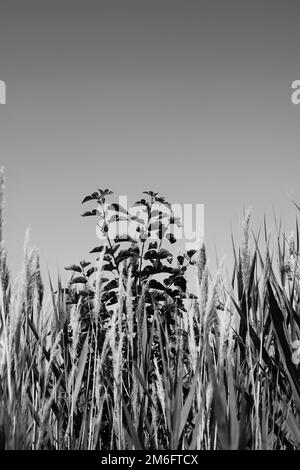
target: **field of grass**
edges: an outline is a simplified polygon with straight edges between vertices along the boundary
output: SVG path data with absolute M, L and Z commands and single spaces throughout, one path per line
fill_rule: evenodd
M 44 285 L 40 275 L 38 252 L 25 243 L 23 269 L 18 279 L 12 279 L 8 267 L 5 247 L 1 241 L 0 275 L 0 449 L 95 449 L 106 450 L 145 449 L 173 450 L 258 449 L 300 449 L 300 302 L 299 237 L 297 223 L 294 235 L 287 237 L 279 225 L 276 234 L 270 237 L 266 225 L 257 236 L 251 232 L 249 212 L 245 217 L 240 248 L 233 243 L 234 268 L 229 279 L 222 263 L 214 276 L 209 271 L 204 244 L 197 252 L 176 256 L 147 239 L 141 243 L 113 244 L 108 240 L 104 247 L 92 250 L 100 256 L 95 260 L 66 267 L 73 273 L 67 286 L 51 283 L 50 299 L 44 298 Z M 195 295 L 190 295 L 184 281 L 187 270 L 192 270 L 197 278 L 198 288 Z M 0 239 L 2 240 L 4 184 L 4 176 L 2 171 L 0 196 L 1 210 Z M 87 199 L 102 202 L 103 192 Z M 156 278 L 156 274 L 166 276 L 165 284 Z M 158 196 L 149 194 L 151 203 Z

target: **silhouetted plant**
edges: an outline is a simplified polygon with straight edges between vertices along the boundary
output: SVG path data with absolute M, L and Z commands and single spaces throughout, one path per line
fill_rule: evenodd
M 97 225 L 102 237 L 101 244 L 89 252 L 93 254 L 100 254 L 96 261 L 102 260 L 101 269 L 107 276 L 102 279 L 101 306 L 100 313 L 106 317 L 111 313 L 110 307 L 118 302 L 118 295 L 119 283 L 131 278 L 131 292 L 133 296 L 133 305 L 136 306 L 143 291 L 149 317 L 153 314 L 153 300 L 161 312 L 171 323 L 171 314 L 176 309 L 177 313 L 184 308 L 183 301 L 187 296 L 187 283 L 185 275 L 188 266 L 194 264 L 193 257 L 197 250 L 191 250 L 184 254 L 174 256 L 174 250 L 171 251 L 163 245 L 172 246 L 177 242 L 172 229 L 174 225 L 180 226 L 181 221 L 174 216 L 171 204 L 158 194 L 152 191 L 145 191 L 148 200 L 143 198 L 135 202 L 128 211 L 118 203 L 106 204 L 107 197 L 113 195 L 111 190 L 99 190 L 85 197 L 82 203 L 93 201 L 98 206 L 82 214 L 83 217 L 98 217 Z M 65 268 L 73 272 L 74 276 L 70 282 L 70 302 L 77 303 L 79 296 L 83 297 L 87 313 L 95 296 L 97 267 L 91 267 L 89 262 L 83 261 L 78 265 L 73 265 Z M 123 222 L 131 229 L 123 233 L 120 227 Z M 132 208 L 136 213 L 137 209 L 144 217 L 132 214 Z M 119 231 L 114 230 L 117 225 Z

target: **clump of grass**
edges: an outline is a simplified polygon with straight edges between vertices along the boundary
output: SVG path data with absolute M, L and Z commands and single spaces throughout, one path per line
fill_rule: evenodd
M 125 259 L 118 264 L 119 275 L 113 284 L 117 301 L 109 313 L 102 307 L 107 298 L 104 262 L 104 251 L 94 266 L 87 265 L 95 275 L 94 282 L 82 276 L 87 263 L 75 267 L 85 288 L 81 290 L 71 280 L 66 289 L 60 283 L 51 290 L 50 300 L 44 299 L 43 283 L 40 275 L 38 250 L 30 249 L 28 239 L 25 244 L 23 270 L 16 282 L 9 277 L 3 238 L 4 173 L 0 172 L 0 231 L 1 239 L 0 326 L 1 363 L 0 374 L 0 448 L 5 449 L 98 449 L 102 450 L 147 449 L 193 450 L 204 449 L 298 449 L 300 445 L 300 374 L 299 370 L 300 304 L 298 276 L 299 237 L 296 225 L 296 237 L 289 238 L 279 229 L 275 239 L 276 254 L 270 248 L 270 238 L 266 236 L 262 243 L 256 235 L 250 241 L 250 214 L 245 215 L 244 236 L 240 248 L 234 247 L 235 262 L 231 282 L 226 281 L 223 266 L 214 277 L 209 273 L 205 247 L 201 246 L 196 256 L 197 296 L 187 299 L 184 309 L 154 293 L 150 278 L 133 279 L 134 259 Z M 153 307 L 149 311 L 149 292 Z

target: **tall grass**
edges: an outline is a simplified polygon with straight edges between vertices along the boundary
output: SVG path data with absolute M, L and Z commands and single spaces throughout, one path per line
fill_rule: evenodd
M 186 311 L 179 313 L 174 309 L 171 313 L 174 321 L 171 326 L 162 318 L 154 299 L 154 316 L 149 318 L 145 307 L 146 283 L 136 305 L 133 300 L 130 264 L 119 280 L 117 305 L 108 319 L 101 318 L 101 301 L 103 281 L 100 258 L 97 262 L 96 283 L 91 287 L 95 294 L 87 312 L 80 295 L 75 305 L 68 304 L 67 291 L 60 283 L 51 288 L 50 300 L 44 299 L 44 290 L 39 268 L 39 254 L 25 242 L 23 269 L 17 280 L 11 278 L 7 265 L 5 248 L 2 240 L 4 184 L 4 174 L 0 174 L 0 233 L 1 237 L 0 330 L 1 359 L 0 380 L 0 448 L 5 449 L 96 449 L 104 450 L 145 449 L 298 449 L 300 445 L 300 412 L 299 349 L 300 305 L 299 232 L 296 224 L 296 236 L 287 237 L 279 225 L 272 248 L 265 223 L 262 237 L 250 233 L 250 213 L 246 213 L 240 249 L 233 243 L 234 267 L 231 278 L 227 280 L 223 265 L 212 279 L 208 269 L 205 245 L 200 248 L 196 258 L 197 296 L 187 302 Z

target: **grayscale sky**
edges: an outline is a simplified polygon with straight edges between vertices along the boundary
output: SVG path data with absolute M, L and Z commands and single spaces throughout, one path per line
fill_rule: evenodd
M 0 79 L 7 83 L 7 105 L 0 105 L 0 161 L 7 169 L 6 239 L 12 266 L 16 270 L 20 266 L 25 229 L 30 226 L 32 243 L 40 248 L 43 265 L 52 272 L 85 258 L 89 250 L 97 245 L 94 221 L 80 218 L 82 198 L 99 187 L 112 189 L 117 194 L 127 194 L 130 201 L 136 200 L 143 189 L 157 190 L 173 202 L 205 204 L 205 234 L 211 261 L 216 247 L 219 255 L 231 256 L 230 232 L 240 235 L 239 226 L 243 209 L 253 205 L 255 228 L 262 222 L 264 210 L 271 221 L 273 210 L 285 220 L 288 231 L 293 228 L 295 214 L 292 199 L 300 200 L 299 176 L 300 172 L 300 108 L 291 103 L 291 83 L 300 78 L 300 0 L 233 0 L 146 0 L 82 0 L 20 1 L 0 2 Z

